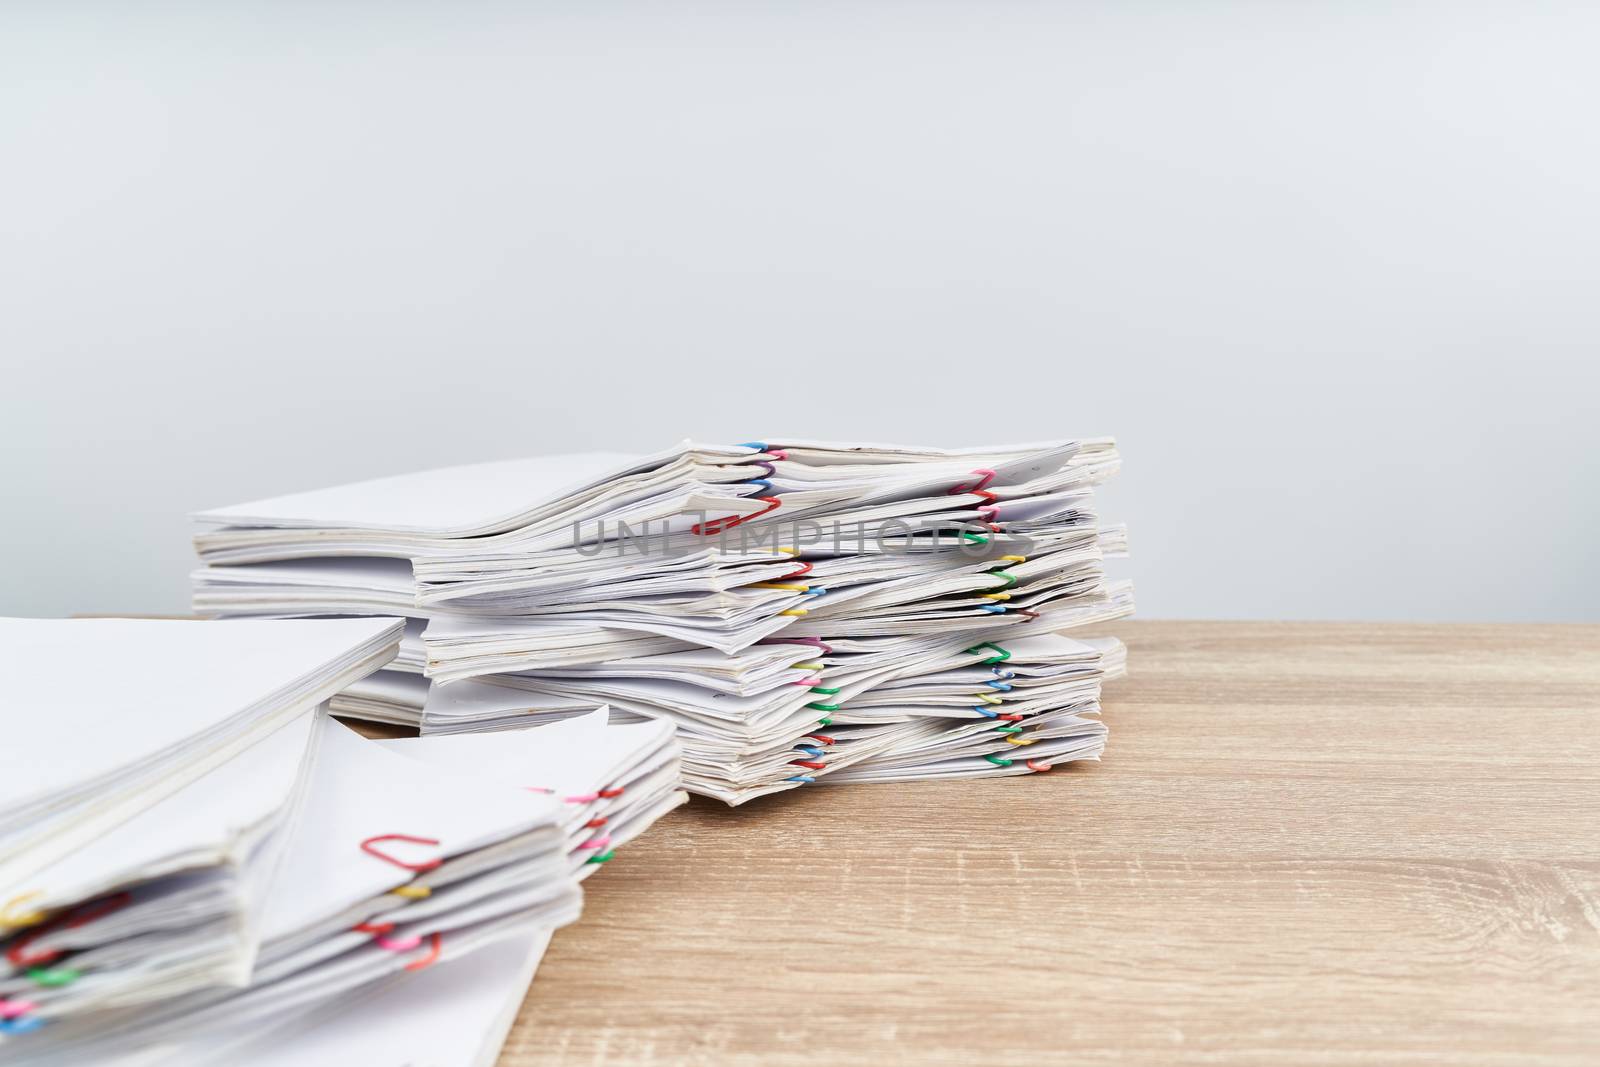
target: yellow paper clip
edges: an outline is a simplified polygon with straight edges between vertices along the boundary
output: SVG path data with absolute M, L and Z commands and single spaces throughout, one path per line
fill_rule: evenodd
M 1004 703 L 1003 699 L 990 693 L 979 693 L 972 695 L 977 699 L 987 704 L 997 705 Z
M 792 668 L 812 671 L 824 669 L 825 664 L 818 662 L 803 662 L 792 664 Z
M 1005 555 L 998 558 L 1002 560 L 1017 563 L 1023 563 L 1027 561 L 1027 557 L 1019 555 Z
M 809 591 L 811 587 L 807 585 L 787 583 L 765 582 L 763 583 L 752 583 L 748 588 L 767 589 L 773 589 L 800 592 L 805 592 Z
M 424 899 L 431 896 L 431 887 L 423 885 L 409 885 L 399 887 L 390 891 L 394 895 L 409 899 Z
M 1014 745 L 1023 746 L 1032 744 L 1039 740 L 1037 737 L 1029 737 L 1025 738 L 1020 736 L 1012 735 L 1005 738 L 1006 741 Z
M 777 613 L 778 615 L 796 617 L 803 616 L 808 613 L 806 609 L 797 609 L 784 610 Z
M 22 928 L 40 924 L 48 919 L 48 913 L 38 910 L 30 910 L 19 913 L 18 909 L 23 902 L 42 896 L 44 891 L 34 890 L 15 896 L 0 908 L 0 926 L 8 928 Z
M 1012 594 L 1006 593 L 988 593 L 979 595 L 984 598 L 999 601 L 1009 600 Z

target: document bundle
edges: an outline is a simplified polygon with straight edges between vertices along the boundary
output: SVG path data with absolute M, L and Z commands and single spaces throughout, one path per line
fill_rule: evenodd
M 320 1024 L 346 1019 L 353 1008 L 408 995 L 409 979 L 435 968 L 464 975 L 498 1013 L 524 990 L 550 931 L 578 918 L 581 881 L 684 797 L 675 732 L 667 722 L 614 722 L 602 708 L 548 726 L 483 735 L 368 741 L 325 713 L 328 696 L 394 655 L 403 629 L 398 619 L 317 619 L 234 624 L 121 620 L 0 620 L 0 650 L 27 715 L 9 724 L 22 742 L 0 753 L 7 799 L 5 873 L 0 896 L 0 1060 L 21 1064 L 246 1062 L 292 1038 L 300 1063 L 339 1062 L 336 1026 L 324 1040 Z M 491 1055 L 499 1040 L 458 1030 L 430 1037 L 469 1058 Z M 466 962 L 493 948 L 484 966 Z
M 1124 670 L 1124 649 L 1114 638 L 1072 639 L 1062 632 L 1130 614 L 1131 588 L 1105 575 L 1104 560 L 1126 552 L 1125 531 L 1098 521 L 1093 492 L 1120 464 L 1110 439 L 952 449 L 790 440 L 719 446 L 687 442 L 647 457 L 598 452 L 431 470 L 199 513 L 193 603 L 198 612 L 231 617 L 396 615 L 409 620 L 400 653 L 387 669 L 348 687 L 332 704 L 337 713 L 418 726 L 425 736 L 503 729 L 564 719 L 603 703 L 621 715 L 672 722 L 682 743 L 685 787 L 732 803 L 813 783 L 1024 774 L 1100 753 L 1106 733 L 1098 714 L 1101 683 Z

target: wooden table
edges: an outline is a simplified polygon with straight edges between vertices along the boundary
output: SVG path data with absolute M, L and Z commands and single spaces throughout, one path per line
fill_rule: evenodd
M 732 810 L 701 798 L 663 822 L 588 882 L 583 920 L 557 934 L 504 1051 L 502 1064 L 832 1063 L 1394 1063 L 1597 1064 L 1600 1049 L 1600 627 L 1137 623 L 1116 626 L 1131 646 L 1132 678 L 1109 686 L 1105 716 L 1112 733 L 1105 761 L 1012 780 L 808 788 Z

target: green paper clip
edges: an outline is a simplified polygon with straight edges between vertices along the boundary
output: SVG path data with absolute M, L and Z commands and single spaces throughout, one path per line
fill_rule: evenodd
M 29 967 L 24 972 L 26 976 L 40 986 L 45 987 L 60 987 L 68 985 L 81 977 L 81 971 L 70 968 L 51 968 Z

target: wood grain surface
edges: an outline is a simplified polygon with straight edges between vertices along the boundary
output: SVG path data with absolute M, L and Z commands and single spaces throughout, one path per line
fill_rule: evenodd
M 557 934 L 502 1054 L 502 1065 L 916 1063 L 1597 1064 L 1600 1049 L 1600 627 L 1265 624 L 1136 622 L 1114 628 L 1130 643 L 1132 676 L 1107 688 L 1110 745 L 1103 762 L 999 781 L 810 787 L 733 810 L 697 797 L 589 880 L 583 920 Z

